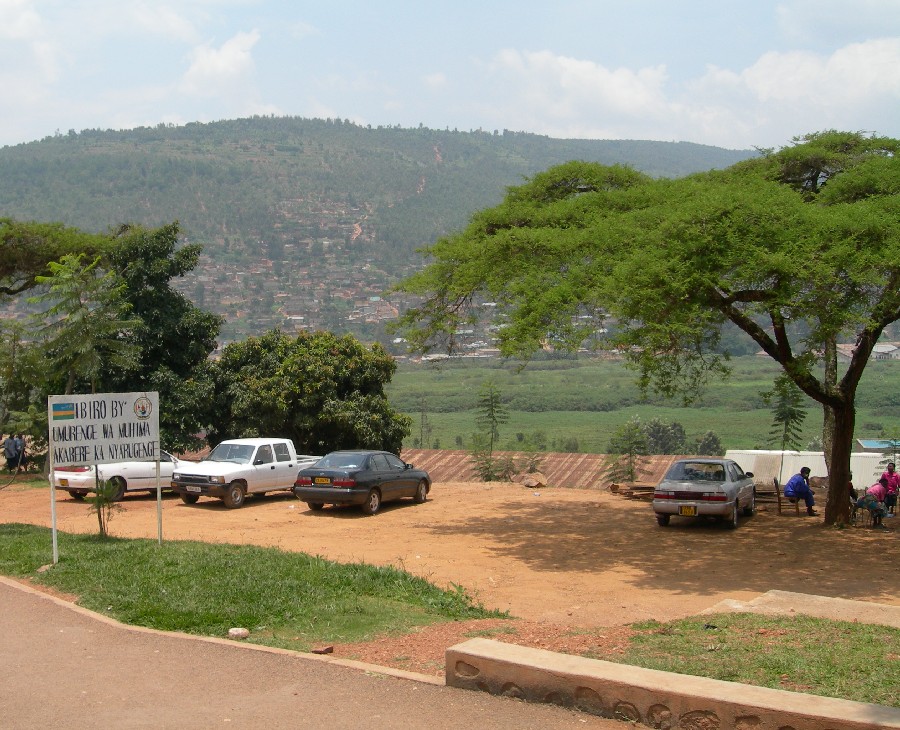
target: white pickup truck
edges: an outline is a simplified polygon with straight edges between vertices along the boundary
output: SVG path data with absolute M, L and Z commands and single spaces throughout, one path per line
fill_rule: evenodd
M 200 462 L 181 461 L 173 473 L 170 486 L 186 504 L 195 504 L 201 496 L 217 497 L 222 500 L 226 507 L 234 509 L 242 506 L 247 494 L 260 494 L 277 490 L 291 491 L 299 470 L 318 461 L 322 457 L 309 455 L 297 456 L 292 440 L 279 438 L 247 438 L 222 441 Z

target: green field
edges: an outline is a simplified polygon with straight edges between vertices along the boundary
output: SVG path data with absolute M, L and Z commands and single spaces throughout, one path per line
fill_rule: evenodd
M 432 430 L 423 445 L 445 449 L 468 448 L 475 428 L 476 402 L 481 384 L 493 379 L 509 412 L 509 421 L 501 429 L 500 449 L 519 450 L 541 432 L 545 450 L 605 453 L 611 434 L 636 414 L 643 420 L 658 418 L 666 423 L 681 422 L 691 442 L 711 429 L 728 449 L 772 448 L 769 437 L 773 414 L 760 395 L 770 389 L 779 369 L 768 359 L 749 356 L 732 360 L 733 374 L 726 381 L 711 383 L 702 399 L 688 406 L 652 395 L 643 398 L 636 384 L 636 374 L 620 362 L 590 359 L 541 360 L 526 365 L 490 360 L 445 362 L 440 365 L 401 364 L 387 390 L 392 406 L 413 418 L 413 429 L 404 446 L 411 448 L 419 442 L 423 412 Z M 858 391 L 856 438 L 875 438 L 900 434 L 900 362 L 870 362 Z M 822 409 L 810 400 L 803 429 L 804 444 L 821 435 Z

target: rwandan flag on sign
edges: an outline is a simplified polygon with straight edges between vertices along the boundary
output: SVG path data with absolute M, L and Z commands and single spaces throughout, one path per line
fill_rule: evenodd
M 74 403 L 61 403 L 59 404 L 52 404 L 52 420 L 70 420 L 75 418 L 75 412 Z

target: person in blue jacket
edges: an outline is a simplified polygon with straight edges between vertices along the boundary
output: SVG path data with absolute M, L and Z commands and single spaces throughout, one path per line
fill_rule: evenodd
M 809 485 L 809 476 L 811 471 L 809 467 L 803 467 L 798 474 L 794 475 L 785 485 L 784 490 L 784 496 L 793 501 L 802 499 L 805 503 L 808 515 L 814 516 L 818 514 L 813 508 L 815 502 L 813 494 Z

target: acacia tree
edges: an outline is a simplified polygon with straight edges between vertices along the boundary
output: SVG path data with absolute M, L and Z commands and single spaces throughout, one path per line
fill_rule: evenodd
M 49 262 L 60 260 L 65 255 L 84 254 L 92 258 L 104 252 L 110 245 L 110 237 L 100 234 L 93 234 L 56 223 L 22 222 L 9 218 L 0 218 L 0 295 L 13 296 L 34 288 L 38 283 L 36 277 L 47 274 Z
M 727 354 L 720 346 L 721 327 L 729 321 L 746 333 L 806 395 L 821 404 L 826 415 L 824 436 L 830 480 L 826 524 L 848 520 L 849 460 L 854 432 L 856 390 L 874 346 L 885 327 L 900 317 L 900 141 L 855 133 L 822 132 L 795 139 L 791 145 L 728 168 L 673 180 L 656 180 L 624 167 L 575 162 L 555 167 L 510 190 L 502 204 L 476 214 L 463 232 L 439 240 L 429 251 L 434 261 L 398 287 L 424 298 L 399 321 L 414 348 L 453 347 L 453 333 L 475 315 L 472 306 L 485 296 L 508 318 L 498 337 L 503 355 L 526 357 L 548 342 L 573 349 L 596 333 L 607 329 L 606 345 L 619 348 L 639 372 L 641 386 L 691 401 L 711 378 L 728 375 Z M 844 338 L 854 341 L 853 358 L 839 374 L 835 343 Z

